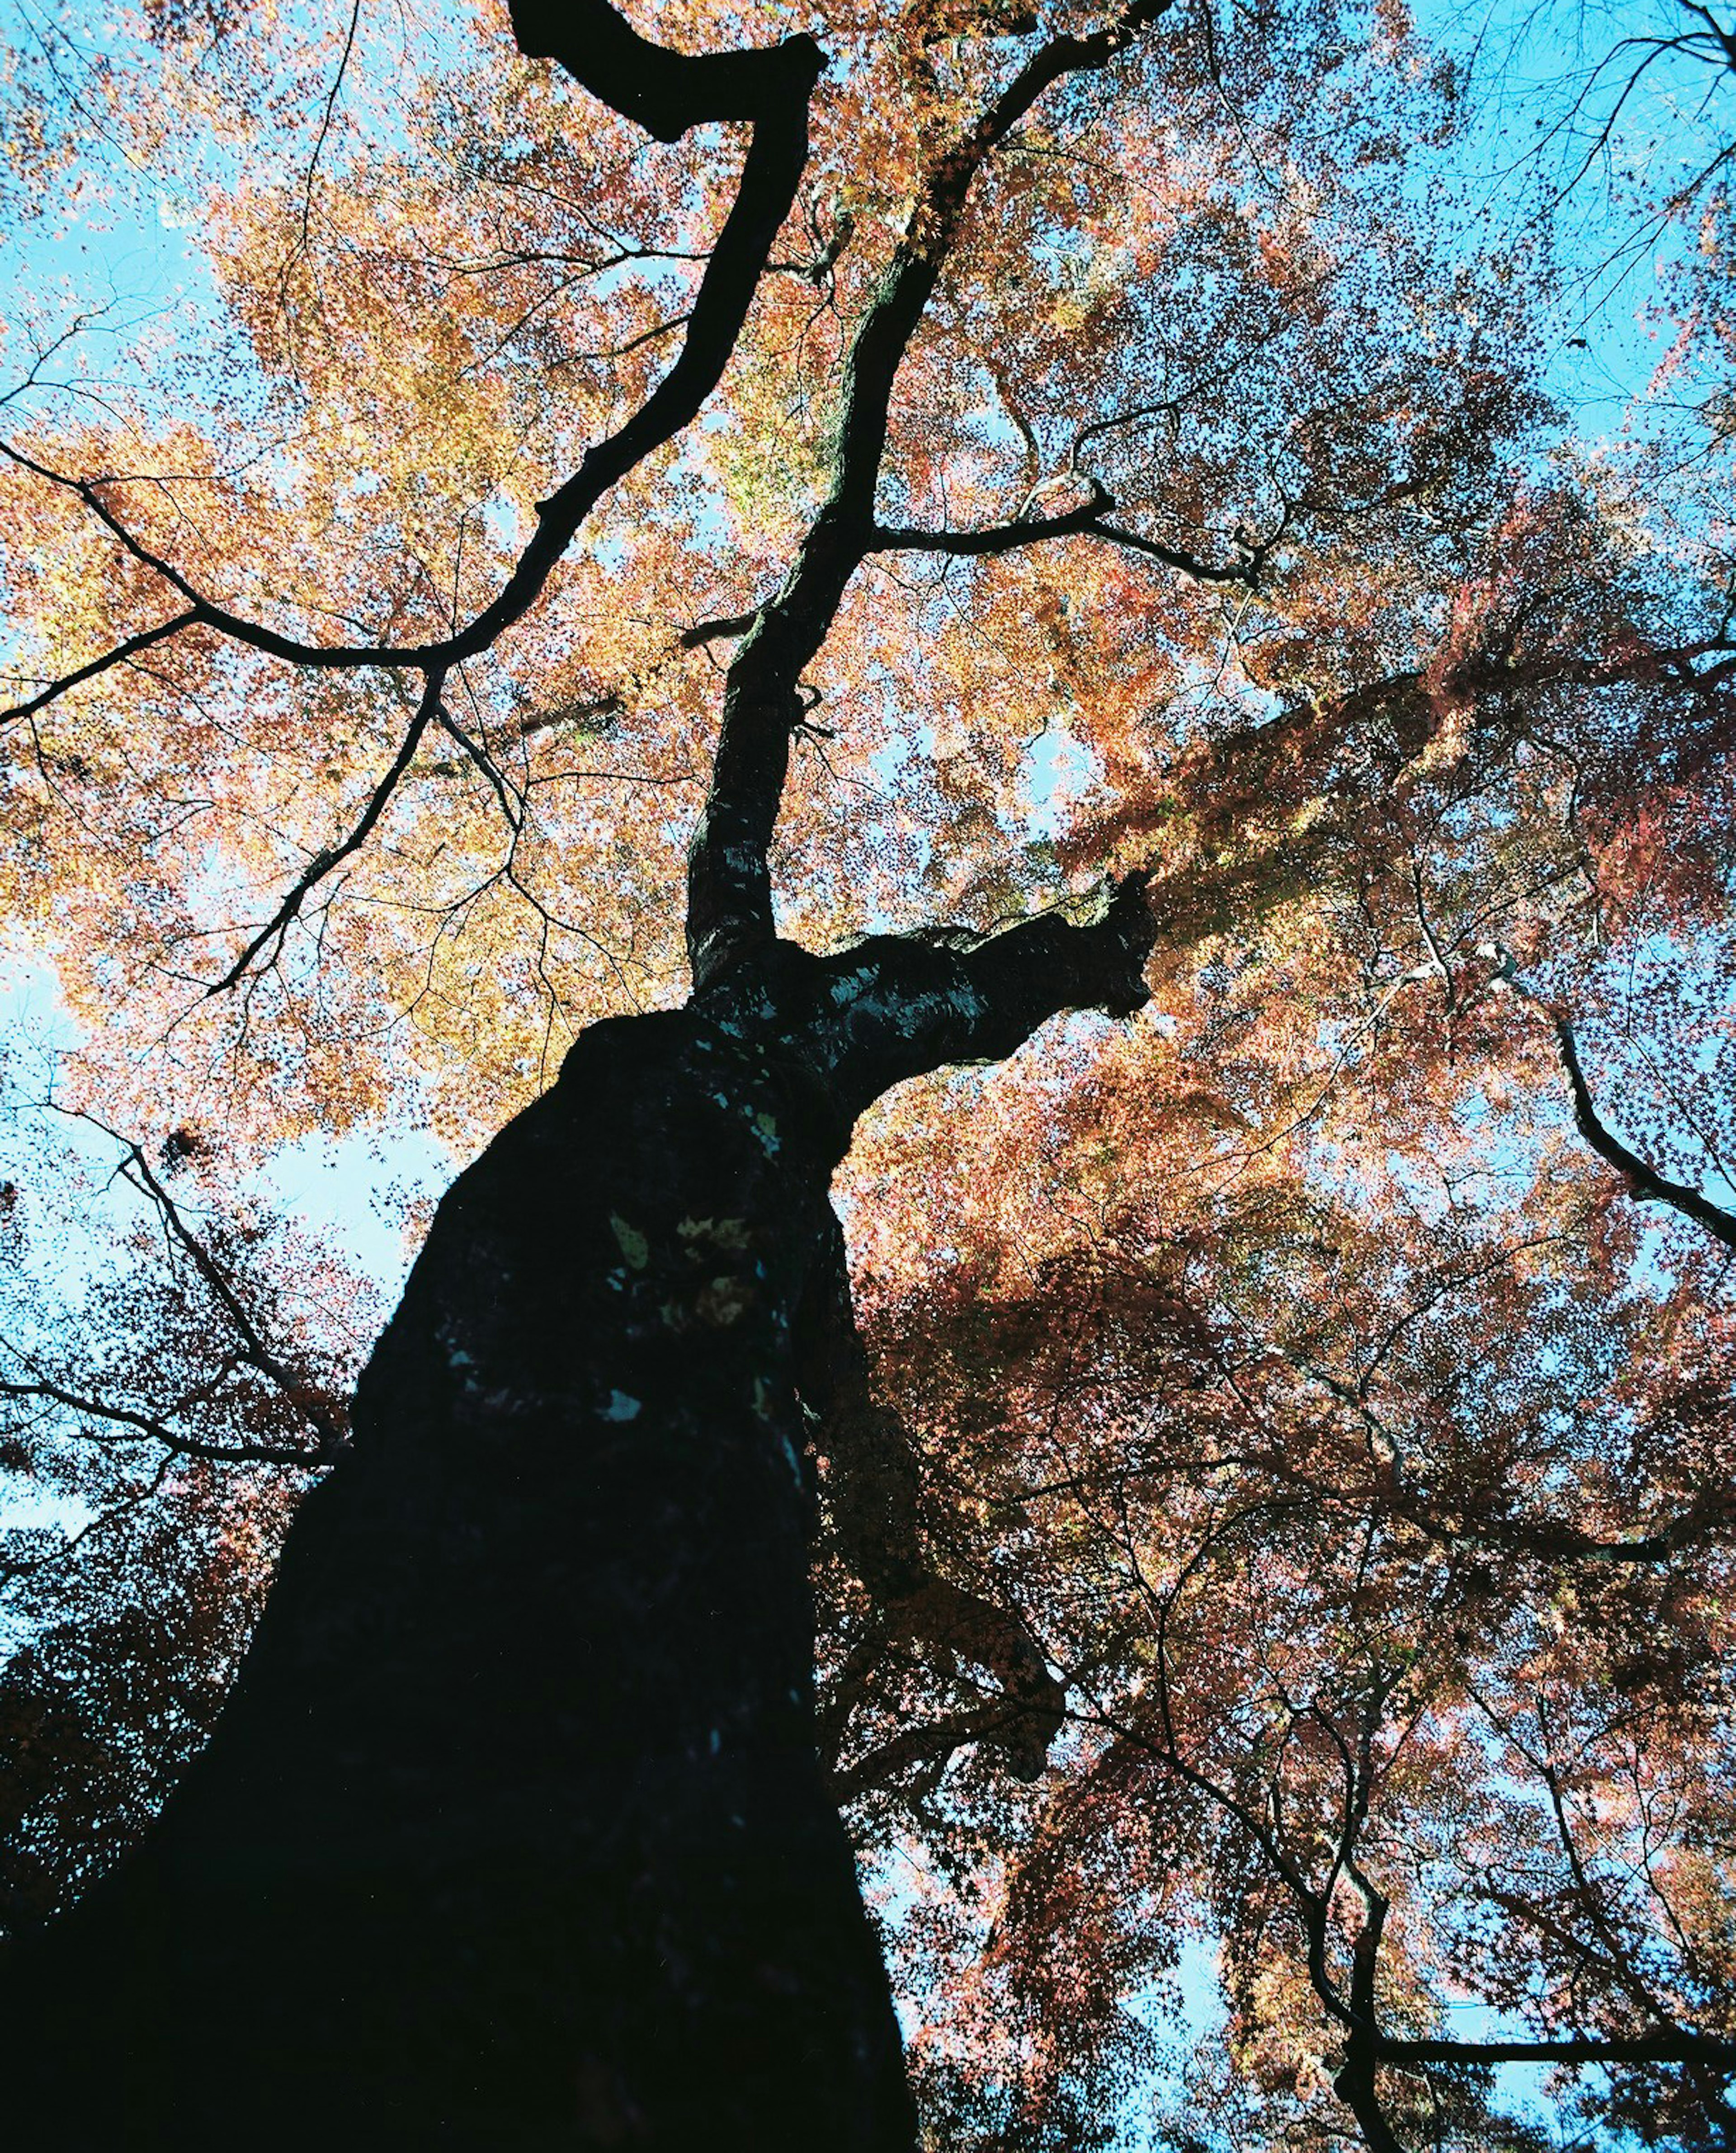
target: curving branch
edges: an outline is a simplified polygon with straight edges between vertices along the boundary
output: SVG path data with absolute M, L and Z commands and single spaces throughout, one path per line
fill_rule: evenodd
M 1550 1021 L 1573 1106 L 1576 1124 L 1586 1143 L 1623 1178 L 1635 1202 L 1658 1202 L 1690 1219 L 1726 1246 L 1736 1251 L 1736 1218 L 1692 1187 L 1664 1176 L 1614 1133 L 1598 1112 L 1579 1056 L 1575 1030 L 1570 1020 L 1542 999 L 1520 978 L 1511 953 L 1497 949 L 1499 961 L 1494 980 L 1544 1013 Z
M 1092 537 L 1145 555 L 1196 581 L 1253 586 L 1268 547 L 1247 546 L 1241 560 L 1225 565 L 1213 565 L 1196 556 L 1106 521 L 1106 513 L 1117 505 L 1108 491 L 1093 480 L 1091 499 L 1079 506 L 1054 516 L 1017 518 L 1008 523 L 971 530 L 941 530 L 874 525 L 866 548 L 868 552 L 924 551 L 958 557 L 994 556 L 1055 539 L 1077 536 Z
M 1692 1188 L 1663 1176 L 1613 1133 L 1598 1113 L 1578 1055 L 1574 1028 L 1565 1018 L 1556 1016 L 1553 1021 L 1560 1056 L 1568 1081 L 1577 1127 L 1590 1146 L 1623 1177 L 1635 1201 L 1660 1203 L 1690 1219 L 1726 1246 L 1736 1251 L 1736 1218 Z
M 1153 938 L 1144 875 L 1135 873 L 1106 888 L 1101 916 L 1082 924 L 1057 912 L 1039 914 L 983 937 L 963 930 L 874 936 L 821 959 L 787 944 L 775 944 L 773 965 L 749 965 L 695 996 L 694 1007 L 741 1033 L 774 1021 L 784 1048 L 814 1083 L 845 1148 L 854 1118 L 894 1085 L 950 1064 L 1003 1060 L 1061 1010 L 1092 1007 L 1128 1016 L 1148 1001 L 1144 970 Z
M 640 35 L 608 0 L 508 0 L 514 36 L 525 56 L 555 60 L 583 87 L 658 140 L 672 143 L 696 125 L 741 121 L 756 126 L 787 117 L 790 95 L 797 89 L 803 104 L 824 64 L 824 55 L 814 38 L 803 33 L 771 48 L 689 56 L 658 45 Z
M 196 624 L 285 661 L 324 669 L 379 665 L 445 669 L 485 650 L 537 601 L 552 570 L 593 506 L 618 481 L 690 422 L 715 388 L 733 353 L 774 242 L 792 206 L 807 161 L 808 104 L 826 60 L 817 43 L 804 33 L 768 48 L 690 58 L 642 39 L 605 0 L 569 0 L 559 8 L 522 0 L 512 10 L 515 32 L 527 55 L 554 58 L 583 88 L 663 140 L 675 140 L 696 125 L 746 122 L 752 130 L 736 193 L 690 307 L 680 354 L 643 405 L 617 431 L 588 450 L 576 471 L 536 509 L 537 526 L 496 598 L 450 636 L 430 643 L 320 644 L 283 634 L 219 605 L 138 537 L 104 497 L 103 481 L 72 478 L 4 442 L 0 452 L 34 476 L 75 494 L 129 554 L 188 602 L 172 633 Z
M 1056 35 L 1034 53 L 975 124 L 931 167 L 878 288 L 858 327 L 845 362 L 837 439 L 827 492 L 802 541 L 781 590 L 761 612 L 729 672 L 712 786 L 689 854 L 687 943 L 695 987 L 704 988 L 751 952 L 768 949 L 776 939 L 767 857 L 787 773 L 791 736 L 804 712 L 797 683 L 828 634 L 850 578 L 875 544 L 874 502 L 896 377 L 958 234 L 970 186 L 983 165 L 1051 86 L 1070 74 L 1107 65 L 1168 8 L 1171 0 L 1132 0 L 1111 25 L 1087 35 Z
M 918 1453 L 898 1416 L 875 1402 L 867 1353 L 855 1323 L 843 1233 L 833 1217 L 803 1327 L 803 1404 L 817 1415 L 831 1469 L 827 1482 L 832 1523 L 840 1553 L 873 1600 L 876 1634 L 857 1674 L 841 1682 L 836 1735 L 868 1687 L 863 1678 L 889 1650 L 905 1643 L 936 1648 L 962 1672 L 985 1667 L 1000 1685 L 965 1713 L 904 1729 L 888 1743 L 834 1774 L 839 1801 L 874 1788 L 909 1763 L 938 1759 L 938 1769 L 966 1741 L 1000 1747 L 1015 1777 L 1038 1778 L 1064 1719 L 1066 1693 L 1021 1616 L 940 1575 L 925 1555 L 927 1504 Z

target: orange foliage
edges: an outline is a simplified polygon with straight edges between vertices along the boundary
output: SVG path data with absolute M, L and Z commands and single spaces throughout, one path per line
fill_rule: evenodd
M 1459 125 L 1455 80 L 1395 3 L 1174 11 L 1106 70 L 1059 86 L 983 165 L 897 381 L 877 513 L 893 532 L 960 535 L 1112 501 L 1099 527 L 977 553 L 912 541 L 869 553 L 807 675 L 773 861 L 781 931 L 813 948 L 938 919 L 976 932 L 1152 872 L 1153 1003 L 1138 1020 L 1062 1019 L 1011 1065 L 907 1086 L 866 1122 L 841 1178 L 864 1333 L 920 1463 L 929 1558 L 955 1585 L 1017 1613 L 1067 1691 L 1069 1724 L 1036 1784 L 1010 1784 L 976 1720 L 992 1673 L 891 1632 L 839 1547 L 821 1550 L 837 1762 L 883 1896 L 937 2145 L 1079 2147 L 1162 2126 L 1177 2145 L 1528 2144 L 1470 2055 L 1427 2054 L 1475 2001 L 1500 2038 L 1678 2045 L 1553 2093 L 1662 2144 L 1723 2143 L 1736 2026 L 1731 1860 L 1730 1248 L 1660 1186 L 1730 1199 L 1735 656 L 1716 518 L 1562 437 L 1539 389 L 1545 242 L 1494 252 L 1429 162 Z M 680 877 L 711 767 L 722 665 L 787 573 L 832 471 L 844 360 L 931 175 L 1037 33 L 1094 25 L 1091 7 L 669 4 L 642 14 L 664 43 L 697 53 L 809 27 L 830 54 L 802 187 L 720 384 L 697 422 L 613 487 L 523 614 L 459 663 L 366 844 L 338 858 L 416 710 L 415 664 L 312 664 L 199 620 L 99 667 L 197 598 L 313 649 L 451 638 L 502 588 L 547 496 L 664 375 L 738 181 L 742 130 L 711 126 L 662 145 L 517 52 L 503 8 L 306 11 L 154 3 L 99 55 L 22 54 L 1 189 L 39 191 L 74 165 L 124 223 L 139 172 L 191 172 L 188 294 L 165 320 L 122 325 L 100 394 L 53 387 L 52 309 L 13 327 L 0 520 L 7 620 L 4 906 L 84 1028 L 67 1082 L 156 1157 L 173 1130 L 211 1130 L 211 1188 L 307 1132 L 427 1122 L 461 1153 L 537 1092 L 585 1024 L 683 996 Z M 1728 343 L 1728 203 L 1709 200 L 1691 303 Z M 1568 1026 L 1597 1108 L 1652 1183 L 1588 1143 L 1563 1058 Z M 206 1580 L 191 1656 L 232 1648 Z M 231 975 L 304 873 L 308 900 Z M 64 1701 L 46 1680 L 0 1701 L 39 1717 Z M 152 1519 L 204 1518 L 196 1474 Z

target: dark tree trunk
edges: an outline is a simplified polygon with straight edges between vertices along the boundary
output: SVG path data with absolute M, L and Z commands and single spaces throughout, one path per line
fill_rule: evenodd
M 827 1187 L 857 1113 L 893 1083 L 951 1060 L 1001 1057 L 1062 1007 L 1136 1008 L 1150 927 L 1136 879 L 1092 927 L 1034 920 L 987 940 L 883 937 L 823 962 L 776 939 L 769 861 L 803 687 L 853 573 L 872 551 L 914 541 L 874 520 L 891 394 L 982 163 L 1065 76 L 1109 65 L 1166 3 L 1131 0 L 1107 28 L 1047 38 L 929 174 L 842 367 L 833 470 L 780 590 L 757 610 L 729 669 L 711 785 L 690 851 L 686 929 L 695 997 L 682 1012 L 600 1024 L 577 1043 L 558 1081 L 456 1183 L 357 1392 L 354 1448 L 306 1503 L 220 1728 L 137 1853 L 0 1976 L 0 2108 L 21 2143 L 97 2153 L 362 2145 L 909 2153 L 915 2137 L 892 2007 L 815 1739 L 804 1428 L 829 1407 L 828 1456 L 865 1468 L 836 1506 L 840 1539 L 899 1634 L 932 1634 L 1004 1685 L 975 1732 L 1034 1773 L 1060 1713 L 1060 1691 L 1022 1625 L 935 1574 L 919 1547 L 918 1474 L 872 1407 L 848 1316 Z M 283 933 L 333 861 L 365 842 L 440 704 L 445 673 L 527 612 L 587 515 L 614 481 L 692 421 L 722 374 L 806 168 L 807 108 L 825 57 L 809 37 L 731 53 L 686 55 L 649 44 L 604 0 L 513 0 L 519 40 L 663 140 L 706 124 L 747 124 L 738 186 L 694 293 L 681 349 L 643 404 L 538 506 L 536 530 L 496 598 L 440 644 L 310 647 L 200 598 L 184 618 L 297 663 L 403 665 L 423 678 L 415 721 L 340 853 L 320 853 L 228 975 L 232 985 Z M 1067 517 L 988 538 L 998 548 L 1077 527 Z
M 807 1479 L 797 1371 L 812 1355 L 811 1312 L 835 1296 L 836 1232 L 827 1189 L 856 1113 L 892 1082 L 949 1059 L 1006 1053 L 1052 1010 L 1081 1001 L 1135 1005 L 1145 919 L 1133 888 L 1096 929 L 1029 925 L 970 950 L 887 939 L 822 963 L 781 944 L 680 1012 L 602 1023 L 580 1039 L 554 1085 L 455 1184 L 357 1392 L 354 1448 L 306 1502 L 221 1727 L 139 1851 L 65 1920 L 17 1952 L 0 2001 L 5 2111 L 20 2145 L 189 2152 L 326 2143 L 540 2149 L 728 2147 L 908 2153 L 915 2135 L 886 1983 L 814 1740 Z

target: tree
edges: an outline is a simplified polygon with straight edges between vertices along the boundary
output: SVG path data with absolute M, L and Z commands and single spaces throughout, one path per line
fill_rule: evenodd
M 1491 2072 L 1524 2059 L 1652 2142 L 1718 2145 L 1731 2116 L 1726 1142 L 1732 612 L 1725 529 L 1711 493 L 1568 438 L 1543 394 L 1550 234 L 1495 248 L 1444 187 L 1464 85 L 1397 9 L 828 8 L 773 43 L 755 13 L 518 3 L 510 16 L 242 19 L 222 5 L 150 7 L 133 36 L 47 28 L 17 56 L 16 215 L 113 141 L 115 170 L 200 174 L 196 338 L 126 318 L 26 327 L 1 523 L 13 629 L 8 874 L 89 1036 L 51 1104 L 102 1120 L 142 1234 L 69 1326 L 22 1270 L 7 1457 L 84 1505 L 13 1548 L 8 2119 L 76 2145 L 303 2142 L 314 2128 L 403 2145 L 913 2145 L 898 2028 L 846 1840 L 923 1855 L 921 1887 L 883 1882 L 926 2129 L 949 2146 L 1112 2144 L 1138 2098 L 1187 1933 L 1213 1937 L 1224 1994 L 1170 2143 L 1530 2144 Z M 476 1158 L 455 1182 L 345 1412 L 343 1280 L 239 1186 L 276 1143 L 423 1112 Z M 20 1234 L 45 1220 L 42 1163 L 7 1188 Z M 135 1845 L 100 1877 L 99 1817 L 129 1805 Z M 265 1609 L 220 1712 L 216 1695 L 267 1564 Z M 125 379 L 78 357 L 104 330 L 129 345 Z

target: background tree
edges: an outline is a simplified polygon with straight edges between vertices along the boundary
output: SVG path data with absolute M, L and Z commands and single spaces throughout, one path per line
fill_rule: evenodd
M 1449 181 L 1472 84 L 1396 10 L 934 7 L 781 19 L 698 3 L 625 23 L 606 6 L 317 19 L 162 5 L 118 30 L 33 18 L 13 55 L 8 205 L 20 233 L 66 198 L 197 220 L 186 289 L 167 309 L 44 310 L 14 329 L 0 537 L 8 588 L 8 895 L 84 1031 L 43 1099 L 125 1132 L 68 1168 L 137 1205 L 124 1265 L 70 1251 L 46 1293 L 56 1139 L 37 1134 L 4 1199 L 21 1306 L 8 1331 L 8 1468 L 58 1495 L 9 1555 L 13 2108 L 73 2144 L 305 2131 L 359 2111 L 403 2142 L 909 2144 L 892 2026 L 831 1805 L 847 1804 L 894 1957 L 927 2130 L 944 2145 L 1535 2144 L 1497 2066 L 1545 2064 L 1557 2113 L 1657 2143 L 1722 2145 L 1731 2114 L 1728 1327 L 1731 591 L 1717 400 L 1691 399 L 1629 456 L 1572 433 L 1548 400 L 1565 253 L 1540 216 L 1504 244 Z M 336 1273 L 247 1199 L 248 1175 L 288 1139 L 421 1125 L 472 1153 L 348 1417 L 338 1402 L 370 1326 Z M 318 1479 L 232 1705 L 140 1852 L 41 1936 L 206 1732 L 290 1508 Z M 1675 368 L 1721 336 L 1716 165 L 1665 206 L 1706 216 Z M 816 1533 L 820 1627 L 817 1774 L 803 1570 Z M 69 2052 L 116 2062 L 68 2101 Z

